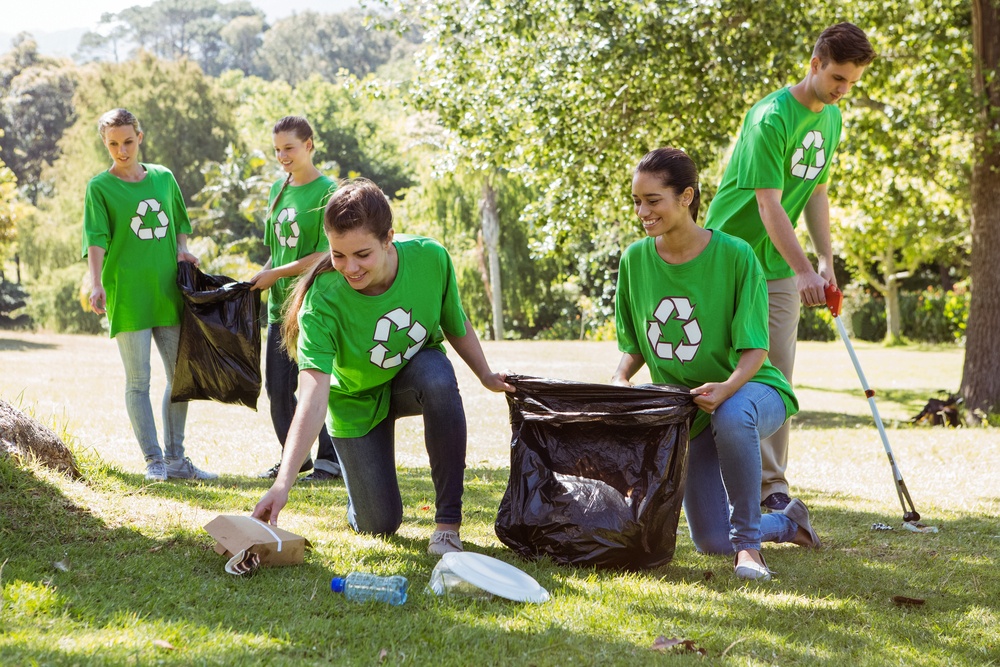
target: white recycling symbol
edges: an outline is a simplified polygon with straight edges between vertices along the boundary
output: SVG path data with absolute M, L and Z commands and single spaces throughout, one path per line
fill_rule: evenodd
M 683 363 L 691 361 L 697 353 L 702 337 L 702 333 L 697 319 L 691 318 L 694 308 L 687 297 L 665 297 L 659 304 L 654 312 L 654 319 L 649 321 L 647 332 L 648 339 L 656 355 L 663 359 L 677 359 Z M 676 344 L 661 341 L 661 326 L 666 324 L 674 317 L 682 323 L 684 338 Z
M 154 238 L 162 239 L 166 236 L 169 220 L 165 212 L 161 210 L 161 204 L 155 199 L 141 200 L 137 207 L 136 214 L 131 220 L 130 227 L 140 240 L 150 240 Z M 143 227 L 143 218 L 151 211 L 155 213 L 158 225 L 154 227 Z
M 371 363 L 383 369 L 393 368 L 412 358 L 421 348 L 427 339 L 427 331 L 425 327 L 415 320 L 411 320 L 411 313 L 401 308 L 397 308 L 384 315 L 377 321 L 373 338 L 377 345 L 369 350 Z M 390 335 L 393 331 L 393 327 L 399 331 L 405 330 L 409 339 L 414 342 L 403 352 L 388 356 L 390 351 L 384 343 L 388 342 Z
M 278 213 L 274 227 L 274 232 L 281 246 L 292 248 L 296 247 L 299 239 L 300 232 L 298 224 L 296 220 L 296 210 L 293 206 L 282 210 Z M 286 237 L 282 233 L 282 227 L 284 222 L 290 222 L 290 235 Z
M 791 172 L 794 176 L 808 180 L 814 180 L 820 173 L 825 165 L 825 153 L 823 136 L 819 130 L 813 130 L 806 134 L 802 146 L 796 149 L 792 158 Z M 811 148 L 815 148 L 813 165 L 807 165 L 805 161 L 806 152 Z

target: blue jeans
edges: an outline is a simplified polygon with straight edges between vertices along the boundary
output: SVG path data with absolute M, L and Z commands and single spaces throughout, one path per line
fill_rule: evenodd
M 424 436 L 436 497 L 436 523 L 461 523 L 467 436 L 465 413 L 453 366 L 444 353 L 433 349 L 423 349 L 392 379 L 389 415 L 365 435 L 355 438 L 333 438 L 348 493 L 347 522 L 358 532 L 386 535 L 394 533 L 402 523 L 403 506 L 397 478 L 394 453 L 394 421 L 400 417 L 423 414 Z
M 785 515 L 777 513 L 762 515 L 760 504 L 761 466 L 760 440 L 776 431 L 786 421 L 786 410 L 780 395 L 773 387 L 749 381 L 715 410 L 710 425 L 690 442 L 685 492 L 683 504 L 692 539 L 699 553 L 729 554 L 746 549 L 760 549 L 762 541 L 783 542 L 792 541 L 799 527 Z
M 299 370 L 297 365 L 282 348 L 281 323 L 269 323 L 268 328 L 265 355 L 265 388 L 269 401 L 272 424 L 279 443 L 283 450 L 297 404 L 296 394 Z M 338 475 L 340 468 L 336 452 L 325 425 L 318 436 L 318 450 L 314 468 Z
M 126 380 L 126 407 L 133 430 L 147 463 L 165 458 L 158 441 L 149 392 L 151 369 L 151 343 L 154 339 L 166 372 L 166 386 L 162 402 L 163 439 L 166 460 L 184 459 L 184 432 L 188 406 L 188 402 L 170 403 L 173 375 L 177 360 L 180 326 L 170 326 L 127 332 L 119 332 L 115 337 L 125 370 Z

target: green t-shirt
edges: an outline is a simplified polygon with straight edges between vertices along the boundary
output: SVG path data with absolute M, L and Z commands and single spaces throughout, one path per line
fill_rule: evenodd
M 740 351 L 748 349 L 769 349 L 767 285 L 750 247 L 744 241 L 714 231 L 710 242 L 696 258 L 680 265 L 668 264 L 657 253 L 653 237 L 629 245 L 621 259 L 616 294 L 616 324 L 619 349 L 624 353 L 642 355 L 655 383 L 677 385 L 693 388 L 708 382 L 722 382 L 729 378 L 739 362 Z M 796 413 L 799 405 L 790 385 L 781 372 L 766 360 L 752 381 L 775 387 L 786 406 L 786 418 Z M 699 410 L 691 427 L 692 438 L 709 424 L 711 415 Z
M 326 176 L 322 176 L 305 185 L 286 187 L 265 226 L 264 242 L 270 247 L 272 268 L 283 266 L 315 252 L 329 249 L 329 243 L 323 228 L 324 209 L 329 197 L 336 188 L 336 184 Z M 281 322 L 282 309 L 288 297 L 294 277 L 281 277 L 271 286 L 268 299 L 268 316 L 270 324 Z M 284 183 L 284 178 L 272 185 L 269 196 L 269 208 Z
M 140 182 L 126 182 L 107 172 L 102 172 L 89 181 L 86 191 L 82 244 L 83 257 L 87 257 L 90 245 L 106 249 L 101 276 L 107 299 L 107 311 L 111 338 L 120 332 L 140 331 L 154 327 L 179 325 L 183 302 L 177 283 L 177 234 L 190 234 L 191 226 L 181 192 L 170 170 L 158 165 L 142 163 L 147 173 Z
M 367 296 L 353 289 L 339 272 L 328 272 L 318 275 L 307 293 L 299 315 L 298 364 L 299 370 L 312 369 L 332 375 L 327 425 L 332 436 L 346 438 L 363 436 L 388 415 L 391 380 L 420 349 L 431 348 L 443 351 L 444 331 L 456 336 L 465 336 L 466 316 L 461 304 L 453 263 L 445 248 L 430 238 L 398 234 L 393 238 L 399 261 L 396 278 L 387 291 L 378 296 Z
M 705 227 L 719 230 L 748 241 L 761 263 L 766 281 L 790 277 L 795 274 L 775 247 L 762 223 L 755 194 L 756 189 L 782 189 L 782 206 L 794 227 L 817 185 L 827 182 L 831 162 L 841 137 L 842 122 L 840 110 L 836 105 L 827 105 L 819 112 L 813 112 L 796 100 L 787 87 L 769 95 L 752 107 L 745 119 L 731 158 L 726 168 L 718 190 L 709 207 Z

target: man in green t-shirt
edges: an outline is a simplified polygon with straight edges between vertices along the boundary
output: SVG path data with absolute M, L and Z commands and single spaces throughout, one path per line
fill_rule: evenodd
M 745 119 L 732 156 L 707 214 L 706 229 L 718 229 L 748 241 L 764 269 L 769 298 L 770 360 L 791 383 L 801 302 L 810 307 L 825 304 L 825 286 L 836 285 L 830 236 L 827 184 L 832 156 L 840 140 L 842 122 L 837 103 L 852 89 L 876 55 L 864 32 L 846 21 L 825 29 L 814 47 L 807 74 L 799 83 L 770 94 L 751 108 Z M 786 475 L 789 422 L 761 444 L 763 505 L 773 511 L 783 511 L 790 500 Z M 815 270 L 798 242 L 794 229 L 802 213 L 819 262 Z

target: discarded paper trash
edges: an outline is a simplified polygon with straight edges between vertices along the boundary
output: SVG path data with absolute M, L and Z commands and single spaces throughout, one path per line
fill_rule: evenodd
M 217 541 L 215 552 L 230 558 L 225 570 L 232 574 L 245 574 L 256 569 L 257 565 L 248 554 L 256 556 L 260 566 L 279 566 L 300 564 L 304 561 L 304 550 L 312 545 L 303 537 L 248 516 L 230 515 L 220 515 L 204 526 L 205 530 Z
M 546 602 L 549 598 L 549 593 L 529 575 L 518 568 L 500 560 L 474 552 L 453 552 L 444 554 L 432 572 L 429 588 L 438 595 L 469 597 L 487 597 L 494 595 L 516 601 L 538 603 Z

